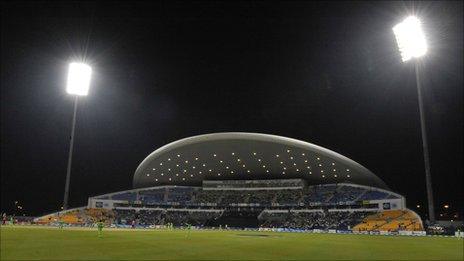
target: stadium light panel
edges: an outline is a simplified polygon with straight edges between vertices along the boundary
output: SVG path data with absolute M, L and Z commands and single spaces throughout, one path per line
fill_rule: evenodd
M 86 96 L 88 93 L 90 82 L 91 74 L 92 70 L 90 66 L 82 63 L 70 63 L 69 67 L 67 83 L 67 92 L 70 94 L 82 96 Z
M 410 16 L 392 28 L 394 32 L 402 59 L 403 63 L 407 61 L 414 57 L 415 58 L 420 57 L 426 54 L 427 50 L 427 46 L 424 34 L 422 29 L 420 20 L 414 16 Z

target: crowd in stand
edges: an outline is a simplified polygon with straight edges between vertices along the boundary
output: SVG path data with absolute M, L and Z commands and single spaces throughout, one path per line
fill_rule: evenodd
M 331 212 L 325 211 L 303 212 L 294 212 L 290 211 L 282 212 L 268 212 L 264 211 L 260 216 L 261 226 L 266 227 L 292 228 L 297 229 L 330 229 L 345 230 L 350 229 L 361 221 L 365 216 L 369 215 L 369 212 L 364 212 L 360 211 L 354 212 L 343 211 Z
M 347 184 L 329 184 L 304 187 L 300 180 L 287 180 L 280 183 L 276 181 L 262 182 L 248 182 L 230 181 L 232 187 L 218 189 L 214 184 L 222 184 L 211 181 L 209 185 L 202 188 L 175 186 L 159 187 L 136 191 L 128 191 L 102 196 L 102 197 L 120 201 L 114 203 L 115 210 L 109 211 L 101 209 L 80 210 L 75 213 L 68 214 L 70 220 L 76 223 L 90 224 L 101 221 L 116 225 L 148 226 L 172 224 L 176 226 L 184 226 L 188 224 L 196 226 L 206 226 L 210 224 L 219 224 L 221 220 L 236 220 L 241 222 L 247 218 L 252 219 L 264 227 L 277 227 L 307 229 L 348 229 L 361 222 L 368 213 L 359 211 L 327 211 L 328 208 L 336 209 L 341 204 L 347 204 L 366 199 L 381 199 L 390 197 L 395 195 L 385 192 Z M 257 218 L 256 210 L 251 210 L 250 217 L 228 215 L 243 211 L 230 209 L 243 207 L 259 207 L 259 211 L 266 208 Z M 245 185 L 242 189 L 238 189 L 233 186 Z
M 282 180 L 247 180 L 249 181 L 237 180 L 213 181 L 206 181 L 202 186 L 209 188 L 229 188 L 233 187 L 238 188 L 254 188 L 277 187 L 303 187 L 305 183 L 300 179 L 286 179 Z
M 204 226 L 208 221 L 218 217 L 223 213 L 220 211 L 210 211 L 206 210 L 202 211 L 194 210 L 186 210 L 178 211 L 161 209 L 151 210 L 147 210 L 143 209 L 138 211 L 134 209 L 115 209 L 113 210 L 115 217 L 113 224 L 118 225 L 133 225 L 133 224 L 141 226 L 160 225 L 172 224 L 176 226 L 185 226 L 189 224 L 196 226 Z
M 326 211 L 301 212 L 291 211 L 263 211 L 259 217 L 260 227 L 272 227 L 302 229 L 330 229 L 347 230 L 360 223 L 367 215 L 372 214 L 372 212 L 356 211 L 353 212 L 343 211 L 330 212 Z M 130 225 L 134 223 L 141 226 L 173 224 L 176 226 L 184 226 L 188 224 L 196 226 L 205 226 L 223 215 L 223 211 L 212 211 L 184 210 L 180 211 L 164 210 L 143 210 L 137 211 L 133 209 L 114 209 L 114 224 L 119 225 Z
M 175 204 L 223 206 L 227 206 L 235 204 L 259 204 L 263 206 L 278 205 L 289 206 L 302 205 L 306 206 L 313 205 L 327 205 L 348 204 L 357 201 L 382 199 L 396 197 L 395 195 L 380 191 L 344 184 L 340 185 L 334 184 L 311 186 L 305 188 L 301 187 L 295 187 L 292 189 L 260 189 L 254 190 L 214 189 L 194 189 L 191 187 L 179 187 L 159 188 L 148 190 L 142 190 L 138 192 L 126 192 L 112 195 L 111 199 L 117 200 L 136 201 L 146 205 L 167 204 Z M 268 183 L 272 185 L 277 185 L 274 183 Z

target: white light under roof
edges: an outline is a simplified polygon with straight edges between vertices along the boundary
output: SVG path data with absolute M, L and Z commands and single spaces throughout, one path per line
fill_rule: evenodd
M 83 63 L 73 63 L 75 62 L 69 64 L 68 76 L 67 81 L 67 93 L 82 96 L 86 96 L 88 93 L 90 83 L 91 75 L 92 70 L 91 67 Z
M 407 61 L 414 57 L 420 57 L 427 53 L 427 46 L 424 34 L 422 29 L 420 20 L 414 16 L 409 16 L 400 23 L 396 25 L 392 28 L 396 38 L 398 46 L 401 56 L 403 62 Z

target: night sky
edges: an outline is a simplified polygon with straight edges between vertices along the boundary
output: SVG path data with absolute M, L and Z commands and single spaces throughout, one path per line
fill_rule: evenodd
M 68 63 L 76 60 L 89 62 L 93 69 L 90 93 L 79 101 L 70 192 L 70 208 L 86 205 L 89 196 L 132 188 L 132 178 L 138 164 L 152 151 L 172 141 L 195 135 L 218 132 L 259 132 L 296 138 L 331 149 L 360 163 L 375 173 L 395 191 L 405 196 L 409 207 L 424 215 L 426 201 L 424 168 L 416 85 L 413 63 L 402 63 L 392 29 L 394 25 L 413 12 L 421 18 L 429 46 L 427 56 L 420 60 L 437 219 L 445 203 L 450 205 L 448 212 L 463 214 L 463 2 L 411 2 L 289 2 L 273 3 L 265 1 L 241 2 L 166 2 L 65 3 L 49 2 L 1 3 L 1 212 L 13 213 L 15 199 L 19 201 L 27 215 L 37 215 L 58 210 L 62 205 L 74 99 L 65 92 Z

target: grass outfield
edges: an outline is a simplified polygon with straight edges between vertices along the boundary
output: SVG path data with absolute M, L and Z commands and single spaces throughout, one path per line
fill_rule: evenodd
M 99 238 L 95 229 L 52 228 L 36 227 L 1 227 L 1 260 L 35 259 L 46 260 L 119 260 L 137 259 L 216 260 L 232 259 L 237 260 L 281 260 L 298 259 L 302 260 L 339 259 L 370 260 L 391 259 L 412 260 L 463 260 L 463 240 L 455 238 L 351 235 L 286 233 L 262 232 L 220 231 L 192 231 L 187 238 L 187 231 L 181 230 L 114 230 L 104 229 L 103 238 Z

